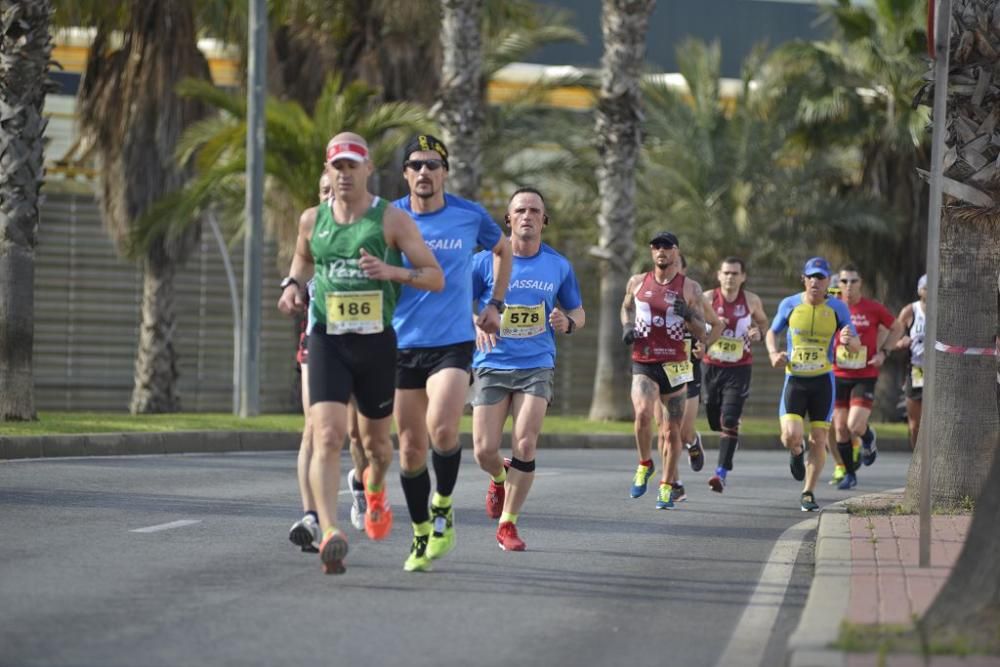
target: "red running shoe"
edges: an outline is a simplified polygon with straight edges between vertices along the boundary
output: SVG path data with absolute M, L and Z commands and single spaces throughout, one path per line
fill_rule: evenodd
M 391 531 L 393 520 L 392 511 L 387 499 L 385 488 L 378 492 L 369 492 L 367 480 L 371 468 L 369 467 L 364 470 L 364 490 L 367 506 L 364 518 L 364 525 L 366 533 L 371 540 L 384 540 Z
M 505 485 L 497 483 L 490 479 L 486 496 L 486 512 L 488 517 L 492 519 L 498 519 L 502 513 L 505 497 Z
M 524 541 L 519 538 L 515 524 L 511 522 L 503 522 L 499 524 L 497 532 L 497 540 L 499 548 L 506 551 L 524 551 L 526 548 Z
M 324 574 L 343 574 L 346 569 L 343 561 L 348 551 L 348 544 L 342 533 L 335 529 L 329 529 L 326 533 L 319 549 L 320 557 L 322 564 Z
M 496 519 L 500 518 L 505 498 L 505 485 L 502 483 L 498 484 L 491 479 L 488 488 L 486 496 L 486 512 L 488 517 L 492 519 Z M 504 458 L 504 469 L 509 470 L 511 460 L 508 458 Z

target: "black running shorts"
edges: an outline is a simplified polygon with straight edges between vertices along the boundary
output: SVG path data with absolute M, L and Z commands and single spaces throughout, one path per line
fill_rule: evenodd
M 835 408 L 847 409 L 852 406 L 856 406 L 871 409 L 874 401 L 877 378 L 838 378 L 836 380 Z
M 359 413 L 370 419 L 380 419 L 392 415 L 395 388 L 396 334 L 390 326 L 378 334 L 353 334 L 327 335 L 325 325 L 316 324 L 308 337 L 309 387 L 311 405 L 323 402 L 337 402 L 347 404 L 353 393 Z
M 400 389 L 421 389 L 426 387 L 427 379 L 435 373 L 446 368 L 457 368 L 470 372 L 475 345 L 472 340 L 447 346 L 399 349 L 396 364 L 396 386 Z
M 703 389 L 704 397 L 703 402 L 707 405 L 732 405 L 737 406 L 736 415 L 741 414 L 744 403 L 749 394 L 751 382 L 752 366 L 748 364 L 740 366 L 722 366 L 711 364 L 704 365 Z
M 686 398 L 688 399 L 701 397 L 702 383 L 702 369 L 701 360 L 696 358 L 692 357 L 693 373 L 694 380 L 686 384 L 687 393 Z
M 805 377 L 786 375 L 779 410 L 779 417 L 783 419 L 795 416 L 800 419 L 810 421 L 813 428 L 831 424 L 834 399 L 834 380 L 832 372 L 812 377 Z
M 673 394 L 684 387 L 683 383 L 675 387 L 671 385 L 662 364 L 654 362 L 648 363 L 632 361 L 632 375 L 644 375 L 658 384 L 660 396 L 664 395 Z

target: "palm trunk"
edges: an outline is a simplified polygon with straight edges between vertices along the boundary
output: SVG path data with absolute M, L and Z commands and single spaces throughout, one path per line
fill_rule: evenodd
M 0 0 L 0 108 L 0 217 L 0 421 L 36 419 L 33 388 L 33 323 L 34 257 L 39 219 L 39 195 L 44 173 L 43 134 L 47 121 L 42 117 L 52 45 L 49 29 L 52 12 L 50 0 Z
M 933 434 L 921 429 L 918 447 L 926 446 L 927 438 L 933 443 L 931 481 L 932 505 L 940 507 L 958 507 L 966 500 L 978 498 L 987 480 L 987 472 L 997 449 L 1000 418 L 991 399 L 996 391 L 994 360 L 990 357 L 933 352 L 933 340 L 925 342 L 925 354 L 936 354 L 936 388 L 934 405 L 924 405 L 924 414 L 932 410 Z M 984 348 L 992 348 L 996 319 L 993 276 L 1000 261 L 1000 217 L 976 212 L 980 209 L 945 207 L 942 212 L 940 260 L 940 279 L 937 314 L 939 340 L 948 345 Z M 906 502 L 916 505 L 919 499 L 920 456 L 913 456 L 908 477 Z
M 482 166 L 481 137 L 485 117 L 484 102 L 485 89 L 482 77 L 482 55 L 481 22 L 484 0 L 442 0 L 443 13 L 441 35 L 443 54 L 440 100 L 434 110 L 442 126 L 445 141 L 450 153 L 449 188 L 461 196 L 472 199 L 476 198 L 480 187 Z
M 178 412 L 181 408 L 179 396 L 176 392 L 178 375 L 176 349 L 174 344 L 175 322 L 175 294 L 174 281 L 177 265 L 172 261 L 160 261 L 148 257 L 144 263 L 143 284 L 142 317 L 132 396 L 130 410 L 132 414 Z
M 601 297 L 598 339 L 598 353 L 592 401 L 589 414 L 591 419 L 626 419 L 631 413 L 628 389 L 629 370 L 621 340 L 620 304 L 634 257 L 635 195 L 635 172 L 641 145 L 640 76 L 645 54 L 645 43 L 649 17 L 655 4 L 654 0 L 604 0 L 602 14 L 602 30 L 605 46 L 602 61 L 601 89 L 596 112 L 596 129 L 599 157 L 598 184 L 601 203 L 598 221 L 600 232 L 598 246 L 592 251 L 601 261 Z

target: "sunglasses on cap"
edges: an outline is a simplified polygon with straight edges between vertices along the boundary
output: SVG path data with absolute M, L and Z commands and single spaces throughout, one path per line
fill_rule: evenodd
M 404 163 L 404 167 L 412 170 L 418 173 L 425 165 L 429 171 L 435 171 L 441 168 L 444 164 L 442 160 L 438 159 L 430 159 L 426 160 L 409 160 Z

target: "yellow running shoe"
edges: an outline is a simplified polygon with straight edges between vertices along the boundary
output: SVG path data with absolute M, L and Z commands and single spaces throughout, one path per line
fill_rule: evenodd
M 433 529 L 427 547 L 427 554 L 432 559 L 438 559 L 446 555 L 455 547 L 456 539 L 454 525 L 454 507 L 441 507 L 431 504 L 431 512 Z
M 844 477 L 846 473 L 846 469 L 844 465 L 836 464 L 831 479 L 829 482 L 830 485 L 838 485 Z
M 432 568 L 432 562 L 427 553 L 428 542 L 431 531 L 431 526 L 429 522 L 420 526 L 414 525 L 414 534 L 409 555 L 404 564 L 403 570 L 408 572 L 423 571 L 430 571 Z

